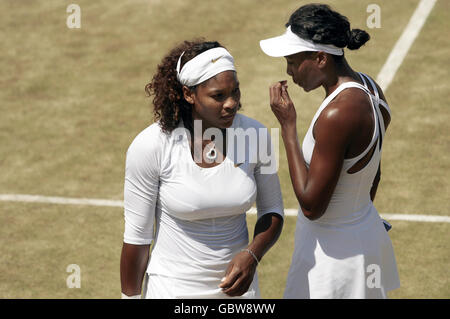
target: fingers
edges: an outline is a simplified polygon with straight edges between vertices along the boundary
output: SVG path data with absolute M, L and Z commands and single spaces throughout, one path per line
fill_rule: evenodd
M 231 287 L 223 290 L 223 292 L 229 296 L 233 297 L 237 296 L 241 296 L 248 291 L 249 288 L 253 279 L 253 277 L 245 276 L 240 276 L 234 283 Z
M 288 103 L 292 102 L 289 95 L 287 90 L 288 86 L 287 85 L 283 85 L 285 86 L 282 86 L 281 91 L 281 96 L 286 103 Z
M 278 104 L 281 99 L 281 84 L 278 82 L 273 85 L 271 85 L 269 89 L 270 97 L 270 105 L 272 106 Z
M 291 100 L 287 91 L 288 86 L 286 80 L 282 80 L 282 81 L 277 82 L 270 86 L 269 90 L 270 96 L 270 104 L 272 108 L 282 107 L 286 107 L 291 101 Z
M 289 95 L 287 81 L 283 80 L 273 84 L 269 87 L 270 99 L 270 106 L 272 111 L 280 123 L 282 127 L 290 127 L 295 126 L 297 116 L 295 107 Z
M 282 93 L 282 84 L 279 82 L 276 83 L 270 86 L 270 104 L 272 108 L 281 106 L 283 103 L 281 95 Z
M 238 277 L 240 273 L 239 269 L 236 267 L 230 266 L 232 267 L 230 273 L 227 269 L 227 272 L 226 276 L 222 279 L 222 283 L 218 286 L 221 288 L 226 289 L 231 287 L 234 283 Z
M 249 274 L 243 274 L 239 267 L 234 267 L 230 274 L 229 274 L 224 278 L 222 283 L 219 286 L 226 295 L 233 296 L 240 296 L 246 292 L 247 292 L 253 279 L 253 275 Z
M 235 256 L 227 268 L 226 275 L 222 280 L 221 284 L 219 284 L 219 288 L 221 288 L 224 293 L 230 296 L 239 296 L 245 293 L 248 289 L 253 279 L 254 274 L 256 269 L 253 258 L 248 254 L 244 254 L 242 253 Z

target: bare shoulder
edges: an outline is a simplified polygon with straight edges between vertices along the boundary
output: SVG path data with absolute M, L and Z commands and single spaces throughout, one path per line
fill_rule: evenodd
M 358 88 L 348 88 L 340 93 L 337 97 L 330 102 L 320 115 L 315 125 L 313 135 L 316 136 L 328 137 L 332 136 L 335 138 L 339 136 L 348 141 L 352 139 L 355 135 L 367 130 L 373 129 L 373 112 L 369 97 L 366 92 Z
M 353 121 L 357 122 L 361 120 L 361 118 L 366 118 L 368 114 L 372 114 L 372 110 L 370 100 L 366 92 L 358 88 L 349 88 L 344 90 L 334 99 L 327 106 L 322 113 L 324 119 L 335 121 L 353 122 Z

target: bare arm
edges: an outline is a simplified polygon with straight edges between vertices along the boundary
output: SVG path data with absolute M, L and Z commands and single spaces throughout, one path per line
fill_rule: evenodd
M 254 233 L 254 237 L 252 243 L 247 247 L 253 251 L 260 261 L 266 253 L 275 243 L 278 239 L 280 235 L 282 229 L 283 223 L 283 218 L 278 214 L 274 213 L 264 214 L 261 218 L 259 218 L 255 226 Z
M 219 287 L 223 289 L 224 293 L 230 296 L 240 296 L 246 292 L 247 292 L 253 280 L 254 274 L 256 270 L 257 262 L 251 254 L 245 251 L 243 251 L 236 255 L 230 263 L 227 269 L 226 278 Z M 255 226 L 253 242 L 247 247 L 256 255 L 259 261 L 269 249 L 278 240 L 283 224 L 283 220 L 281 216 L 275 213 L 268 213 L 259 218 Z
M 321 114 L 316 123 L 315 145 L 309 169 L 305 162 L 297 136 L 296 119 L 296 111 L 287 91 L 286 82 L 281 82 L 271 86 L 270 93 L 272 110 L 281 124 L 282 136 L 286 151 L 292 185 L 303 212 L 306 217 L 313 220 L 321 217 L 327 208 L 340 174 L 345 156 L 345 153 L 358 129 L 358 115 L 353 113 L 355 108 L 349 107 L 341 108 L 338 102 L 331 102 Z M 349 99 L 345 101 L 346 106 L 362 103 L 356 99 Z
M 282 130 L 282 136 L 286 151 L 292 185 L 305 217 L 314 220 L 321 217 L 327 208 L 332 195 L 338 180 L 344 159 L 345 143 L 348 136 L 339 134 L 332 135 L 332 139 L 325 138 L 326 133 L 322 130 L 316 137 L 316 143 L 310 167 L 307 167 L 298 141 L 296 128 L 287 128 Z M 328 124 L 335 123 L 334 129 L 338 129 L 340 120 L 331 119 Z M 329 124 L 328 128 L 333 129 Z
M 121 288 L 123 293 L 128 296 L 141 295 L 142 283 L 148 262 L 150 245 L 135 245 L 123 243 L 120 265 Z

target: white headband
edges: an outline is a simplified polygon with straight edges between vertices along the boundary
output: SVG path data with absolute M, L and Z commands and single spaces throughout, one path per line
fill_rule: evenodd
M 230 70 L 235 71 L 234 60 L 230 53 L 224 47 L 218 47 L 206 51 L 196 56 L 185 64 L 180 71 L 181 59 L 184 53 L 181 54 L 177 64 L 177 77 L 181 84 L 190 87 L 199 84 L 222 72 Z
M 318 44 L 308 40 L 303 39 L 291 31 L 291 26 L 288 26 L 286 31 L 283 35 L 263 40 L 260 41 L 260 47 L 267 55 L 275 57 L 279 57 L 286 56 L 305 51 L 322 51 L 334 55 L 343 55 L 344 52 L 342 48 L 337 47 L 333 45 L 325 44 Z

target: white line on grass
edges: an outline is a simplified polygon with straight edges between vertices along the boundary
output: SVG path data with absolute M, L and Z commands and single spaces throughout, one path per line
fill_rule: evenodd
M 59 204 L 78 205 L 103 206 L 118 207 L 123 207 L 123 201 L 115 200 L 96 199 L 78 198 L 57 197 L 53 197 L 37 195 L 10 194 L 9 194 L 0 194 L 0 201 L 26 202 L 41 203 Z
M 437 222 L 450 223 L 450 216 L 427 215 L 407 214 L 380 214 L 381 217 L 390 220 L 416 221 L 419 222 Z M 297 216 L 299 210 L 295 209 L 285 209 L 284 212 L 286 216 Z M 252 208 L 246 213 L 252 214 L 256 214 L 256 208 Z
M 386 90 L 392 81 L 398 69 L 402 63 L 416 37 L 417 37 L 428 16 L 435 4 L 437 0 L 421 0 L 415 11 L 411 17 L 409 22 L 402 34 L 396 43 L 389 56 L 377 77 L 377 82 L 382 90 Z
M 77 205 L 99 206 L 108 207 L 118 207 L 123 208 L 123 201 L 117 200 L 94 199 L 82 198 L 53 197 L 37 195 L 11 194 L 0 194 L 0 201 L 25 202 L 54 204 Z M 418 221 L 419 222 L 435 222 L 450 223 L 450 216 L 423 215 L 403 214 L 381 214 L 381 217 L 390 220 Z M 285 209 L 284 212 L 286 216 L 297 216 L 298 210 L 296 209 Z M 252 214 L 256 214 L 256 208 L 252 207 L 247 213 Z

